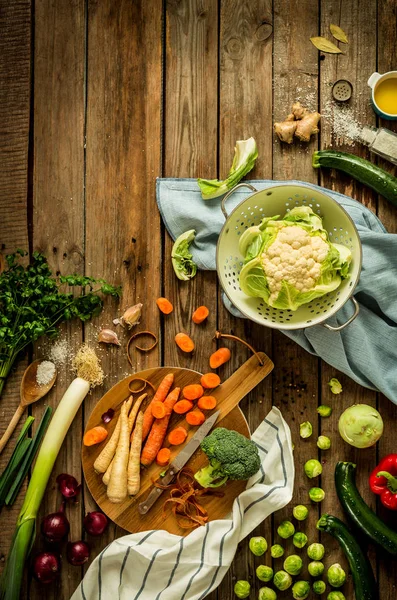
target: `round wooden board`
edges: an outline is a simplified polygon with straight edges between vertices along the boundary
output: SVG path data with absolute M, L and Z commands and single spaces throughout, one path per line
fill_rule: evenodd
M 146 515 L 140 515 L 137 507 L 148 495 L 152 487 L 152 481 L 157 479 L 163 468 L 153 464 L 148 468 L 141 471 L 141 489 L 136 497 L 126 499 L 122 504 L 112 504 L 107 498 L 106 487 L 102 482 L 102 475 L 96 474 L 93 467 L 94 462 L 106 442 L 90 447 L 82 446 L 82 463 L 85 480 L 92 496 L 103 512 L 118 525 L 131 533 L 153 529 L 163 529 L 173 534 L 187 535 L 190 530 L 180 529 L 170 510 L 164 520 L 161 507 L 168 496 L 167 490 Z M 138 377 L 149 380 L 156 389 L 166 374 L 173 373 L 175 377 L 174 386 L 182 388 L 190 383 L 199 383 L 201 374 L 195 371 L 174 367 L 159 367 L 140 372 L 130 376 L 119 382 L 105 394 L 92 411 L 86 429 L 103 424 L 100 416 L 110 408 L 115 409 L 115 416 L 107 426 L 110 436 L 116 424 L 122 402 L 130 395 L 128 384 Z M 234 500 L 245 488 L 246 481 L 229 481 L 226 492 L 223 498 L 211 496 L 203 500 L 211 520 L 223 518 L 231 511 Z M 220 416 L 216 425 L 236 430 L 246 436 L 250 436 L 248 424 L 238 405 L 224 417 Z M 183 415 L 172 414 L 169 430 L 181 424 L 189 430 L 188 441 L 197 428 L 188 425 Z M 195 471 L 202 467 L 208 460 L 202 451 L 198 450 L 186 465 Z M 184 446 L 172 447 L 171 461 Z M 148 397 L 143 406 L 145 408 L 153 395 L 151 388 L 147 386 Z M 218 401 L 217 410 L 223 400 Z M 141 381 L 135 385 L 139 389 Z M 213 413 L 208 410 L 208 415 Z M 134 394 L 135 398 L 140 394 Z

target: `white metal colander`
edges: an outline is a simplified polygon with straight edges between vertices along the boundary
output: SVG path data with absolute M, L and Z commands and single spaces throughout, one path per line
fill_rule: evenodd
M 359 312 L 359 305 L 352 295 L 360 276 L 362 261 L 362 251 L 361 242 L 354 222 L 345 210 L 332 198 L 325 193 L 297 184 L 282 184 L 259 191 L 249 184 L 241 183 L 225 196 L 222 201 L 222 208 L 226 221 L 219 236 L 217 247 L 217 271 L 222 287 L 232 304 L 248 318 L 262 325 L 277 329 L 289 330 L 305 328 L 320 324 L 334 331 L 339 331 L 352 322 Z M 323 218 L 323 226 L 327 231 L 331 242 L 343 244 L 352 251 L 352 261 L 349 278 L 345 279 L 336 290 L 300 307 L 296 311 L 275 309 L 267 305 L 262 299 L 249 297 L 242 292 L 239 285 L 239 275 L 244 261 L 239 252 L 239 237 L 249 227 L 259 224 L 264 217 L 278 214 L 282 216 L 296 206 L 308 206 Z M 346 322 L 336 328 L 324 322 L 341 308 L 350 298 L 354 304 L 354 313 Z M 242 187 L 248 187 L 253 193 L 244 200 L 228 215 L 225 206 L 227 200 L 234 191 Z

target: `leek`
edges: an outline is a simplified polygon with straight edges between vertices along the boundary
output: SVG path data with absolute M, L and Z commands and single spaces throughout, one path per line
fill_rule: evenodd
M 103 379 L 103 373 L 98 360 L 93 351 L 84 345 L 76 355 L 74 363 L 77 368 L 77 378 L 73 380 L 60 401 L 49 426 L 41 446 L 21 510 L 18 518 L 7 561 L 2 577 L 0 587 L 0 600 L 18 600 L 20 596 L 20 591 L 25 561 L 32 547 L 35 536 L 37 514 L 56 459 L 72 422 L 91 386 L 101 383 Z M 80 377 L 83 373 L 85 378 Z

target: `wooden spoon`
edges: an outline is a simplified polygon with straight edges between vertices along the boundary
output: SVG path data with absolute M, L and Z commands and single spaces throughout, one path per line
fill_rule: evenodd
M 31 363 L 25 371 L 20 386 L 20 403 L 15 412 L 5 432 L 0 440 L 0 453 L 1 453 L 16 427 L 26 407 L 44 397 L 52 388 L 56 380 L 57 374 L 56 369 L 52 378 L 49 383 L 40 386 L 37 382 L 37 372 L 38 366 L 43 362 L 42 358 Z

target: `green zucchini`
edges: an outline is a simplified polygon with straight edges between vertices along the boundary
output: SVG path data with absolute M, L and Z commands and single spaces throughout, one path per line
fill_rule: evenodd
M 378 600 L 378 595 L 377 586 L 372 569 L 371 565 L 366 555 L 363 553 L 359 544 L 344 523 L 335 516 L 324 514 L 317 523 L 317 528 L 330 534 L 338 541 L 348 561 L 353 580 L 356 600 Z
M 338 169 L 350 175 L 357 180 L 371 188 L 395 205 L 397 205 L 397 178 L 369 161 L 354 155 L 344 152 L 329 150 L 315 151 L 312 158 L 312 165 L 314 168 L 325 167 Z
M 355 473 L 356 465 L 349 462 L 338 462 L 335 469 L 335 484 L 338 497 L 345 512 L 354 525 L 364 533 L 368 538 L 387 552 L 392 555 L 397 555 L 397 532 L 393 530 L 372 511 L 364 501 L 357 489 L 355 482 Z

